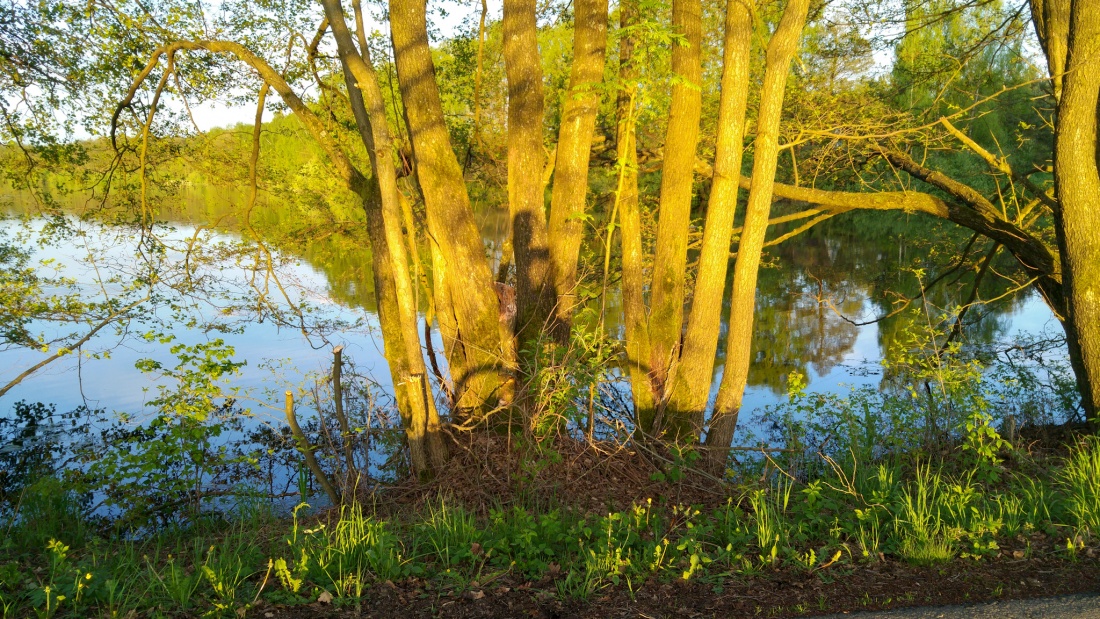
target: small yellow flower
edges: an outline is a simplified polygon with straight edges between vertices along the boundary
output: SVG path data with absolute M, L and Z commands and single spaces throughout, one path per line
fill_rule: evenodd
M 92 578 L 92 574 L 90 573 L 86 573 L 85 575 L 85 579 L 87 580 L 91 580 Z

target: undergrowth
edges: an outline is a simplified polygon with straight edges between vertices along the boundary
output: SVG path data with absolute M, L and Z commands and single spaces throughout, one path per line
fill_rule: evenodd
M 810 572 L 893 559 L 924 566 L 951 560 L 993 560 L 1006 542 L 1030 552 L 1062 552 L 1069 560 L 1097 542 L 1100 531 L 1100 439 L 1083 438 L 1045 475 L 1005 474 L 995 484 L 978 480 L 972 469 L 953 468 L 949 462 L 832 461 L 831 472 L 806 482 L 775 474 L 763 485 L 739 487 L 722 506 L 707 508 L 648 499 L 623 512 L 583 513 L 563 507 L 535 512 L 520 505 L 496 506 L 484 518 L 454 501 L 441 496 L 413 516 L 385 520 L 358 503 L 331 511 L 328 518 L 303 519 L 305 504 L 283 521 L 257 501 L 228 515 L 205 518 L 137 540 L 117 532 L 106 537 L 78 525 L 77 508 L 64 506 L 75 497 L 59 491 L 56 482 L 41 481 L 24 492 L 21 511 L 35 516 L 8 522 L 0 551 L 0 617 L 169 616 L 179 614 L 229 617 L 261 601 L 291 604 L 330 598 L 334 604 L 356 605 L 374 584 L 413 578 L 426 579 L 443 593 L 460 593 L 502 581 L 548 581 L 558 597 L 584 600 L 606 587 L 626 587 L 631 593 L 654 582 L 697 580 L 716 583 L 778 569 Z

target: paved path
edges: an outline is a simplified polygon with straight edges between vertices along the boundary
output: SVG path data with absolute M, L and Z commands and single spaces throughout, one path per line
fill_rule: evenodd
M 843 618 L 860 619 L 1100 619 L 1100 595 L 1089 594 L 1026 600 L 1011 600 L 968 606 L 914 608 L 880 612 L 863 612 L 829 616 L 821 619 L 839 619 Z

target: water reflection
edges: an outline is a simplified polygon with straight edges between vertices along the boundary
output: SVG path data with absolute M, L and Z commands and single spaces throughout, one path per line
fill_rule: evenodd
M 747 408 L 761 407 L 778 401 L 786 391 L 786 378 L 792 371 L 807 375 L 812 389 L 839 390 L 846 384 L 874 384 L 878 360 L 912 321 L 947 312 L 967 300 L 975 273 L 967 265 L 950 274 L 951 252 L 965 245 L 968 237 L 929 220 L 891 212 L 841 216 L 769 250 L 766 267 L 760 271 Z M 183 196 L 172 215 L 180 236 L 192 234 L 196 225 L 218 222 L 229 240 L 255 230 L 288 261 L 284 273 L 311 304 L 328 306 L 337 317 L 362 327 L 307 340 L 284 324 L 246 324 L 228 338 L 240 357 L 251 361 L 242 382 L 279 388 L 326 364 L 325 345 L 343 344 L 383 387 L 390 382 L 377 336 L 376 304 L 369 246 L 362 220 L 349 215 L 342 221 L 306 216 L 298 208 L 271 202 L 245 219 L 239 208 L 244 196 L 198 188 Z M 83 364 L 74 359 L 27 381 L 13 398 L 52 401 L 62 408 L 86 404 L 122 409 L 141 405 L 148 381 L 132 368 L 136 359 L 165 352 L 141 343 L 130 343 L 110 360 Z M 1051 317 L 1036 297 L 1017 293 L 973 313 L 965 334 L 969 342 L 989 343 L 1011 331 L 1038 331 Z M 507 229 L 507 214 L 500 208 L 481 207 L 476 215 L 490 256 L 497 261 Z M 979 298 L 998 298 L 1015 284 L 1004 276 L 986 277 L 979 287 Z M 282 367 L 297 366 L 302 369 L 276 380 L 255 371 L 263 359 L 283 359 Z M 0 355 L 0 365 L 7 374 L 34 357 L 25 353 Z M 617 330 L 619 302 L 616 297 L 608 301 L 608 328 Z M 928 311 L 922 314 L 895 311 L 906 298 Z M 1011 260 L 1001 255 L 993 272 L 1012 274 Z M 723 313 L 722 342 L 728 326 L 728 281 L 726 307 Z M 939 277 L 943 280 L 922 295 L 921 285 Z M 720 376 L 725 352 L 719 350 L 715 377 Z M 9 203 L 19 207 L 19 201 L 9 195 Z M 920 277 L 913 269 L 927 269 Z

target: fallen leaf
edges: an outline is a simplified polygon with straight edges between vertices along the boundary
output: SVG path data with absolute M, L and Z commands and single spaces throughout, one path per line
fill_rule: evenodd
M 480 600 L 485 597 L 485 593 L 480 590 L 469 590 L 466 595 L 469 599 L 474 600 Z
M 323 591 L 317 598 L 317 602 L 323 604 L 331 604 L 333 600 L 333 596 L 327 591 Z
M 1022 559 L 1025 557 L 1026 553 L 1022 550 L 1016 550 L 1012 552 L 1012 554 L 1013 558 L 1018 559 Z

